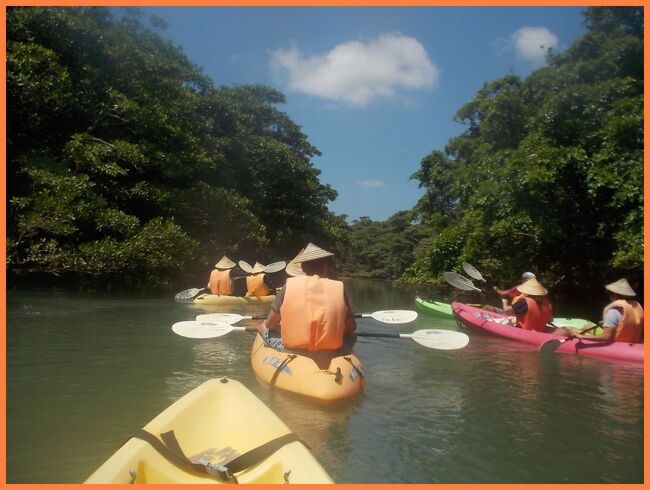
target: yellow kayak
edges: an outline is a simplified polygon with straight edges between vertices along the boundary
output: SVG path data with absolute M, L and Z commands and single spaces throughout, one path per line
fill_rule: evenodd
M 267 345 L 258 333 L 254 342 L 251 353 L 251 362 L 253 370 L 258 378 L 274 387 L 326 402 L 353 396 L 361 392 L 364 385 L 364 375 L 361 362 L 354 351 L 343 354 L 337 351 L 321 351 L 309 353 L 281 352 Z
M 260 297 L 250 296 L 233 296 L 225 295 L 201 294 L 193 300 L 193 304 L 218 305 L 245 305 L 268 304 L 272 303 L 276 295 L 258 296 Z
M 224 378 L 209 380 L 178 400 L 150 422 L 130 439 L 88 478 L 85 483 L 99 484 L 112 483 L 148 483 L 199 484 L 240 483 L 265 484 L 300 483 L 334 483 L 329 476 L 306 447 L 271 410 L 239 382 Z

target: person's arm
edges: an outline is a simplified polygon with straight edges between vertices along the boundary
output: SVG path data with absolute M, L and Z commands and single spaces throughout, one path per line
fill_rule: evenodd
M 528 307 L 526 300 L 522 298 L 514 303 L 513 303 L 511 307 L 503 308 L 508 314 L 512 314 L 520 316 L 526 314 Z
M 576 334 L 575 337 L 581 339 L 586 339 L 605 342 L 612 342 L 614 339 L 616 328 L 622 317 L 622 312 L 616 308 L 610 308 L 605 314 L 602 322 L 603 332 L 598 335 L 592 335 L 580 333 Z
M 356 321 L 354 317 L 354 309 L 348 295 L 344 287 L 344 299 L 347 309 L 345 330 L 343 331 L 347 334 L 351 334 L 355 332 L 357 327 Z

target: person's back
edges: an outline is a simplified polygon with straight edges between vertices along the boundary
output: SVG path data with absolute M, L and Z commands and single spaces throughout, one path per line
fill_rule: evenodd
M 605 287 L 611 294 L 611 301 L 603 310 L 603 327 L 613 329 L 610 338 L 616 342 L 638 342 L 643 339 L 644 319 L 644 314 L 643 309 L 639 302 L 634 299 L 636 294 L 625 278 L 608 285 Z
M 282 321 L 281 333 L 284 346 L 293 349 L 304 349 L 312 351 L 321 350 L 337 350 L 342 346 L 346 323 L 347 308 L 345 303 L 343 283 L 314 275 L 306 275 L 288 279 L 285 285 L 284 300 L 280 309 Z
M 263 273 L 265 266 L 257 261 L 255 265 L 252 269 L 251 272 L 246 278 L 247 291 L 246 295 L 255 297 L 266 296 L 270 294 L 270 289 L 265 279 L 266 275 Z
M 220 295 L 231 295 L 233 291 L 233 281 L 230 275 L 230 269 L 234 268 L 237 265 L 224 255 L 220 261 L 215 264 L 215 268 L 211 273 L 207 287 L 210 289 L 211 294 Z
M 300 265 L 304 274 L 289 278 L 272 305 L 272 310 L 267 319 L 258 329 L 267 339 L 269 330 L 279 330 L 283 347 L 290 349 L 297 349 L 314 351 L 323 350 L 337 350 L 343 346 L 345 333 L 354 333 L 356 328 L 353 313 L 342 281 L 327 278 L 332 272 L 332 254 L 310 243 L 292 262 Z
M 644 315 L 642 306 L 635 300 L 636 294 L 626 279 L 624 278 L 604 286 L 610 296 L 610 302 L 603 310 L 603 318 L 600 323 L 602 328 L 592 324 L 585 324 L 581 329 L 569 328 L 556 328 L 555 335 L 570 336 L 580 339 L 586 339 L 603 342 L 643 342 L 644 332 Z M 594 334 L 593 330 L 600 330 L 600 333 Z
M 535 278 L 531 278 L 516 288 L 521 294 L 513 299 L 511 308 L 517 320 L 517 326 L 526 330 L 533 330 L 543 332 L 547 330 L 547 324 L 553 320 L 552 306 L 550 302 L 546 297 L 547 291 Z

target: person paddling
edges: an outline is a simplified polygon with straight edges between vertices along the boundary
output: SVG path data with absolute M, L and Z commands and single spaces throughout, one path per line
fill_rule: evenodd
M 644 330 L 643 307 L 635 300 L 636 294 L 625 277 L 608 285 L 604 288 L 609 292 L 610 302 L 603 310 L 603 318 L 601 322 L 602 332 L 595 335 L 586 334 L 587 330 L 593 330 L 594 325 L 587 324 L 581 329 L 566 327 L 556 329 L 555 334 L 605 342 L 627 342 L 632 343 L 643 342 Z
M 251 270 L 250 266 L 246 263 L 240 260 L 239 265 L 244 271 L 249 273 L 246 279 L 246 283 L 247 289 L 246 296 L 251 297 L 255 297 L 266 296 L 270 294 L 270 287 L 266 280 L 265 266 L 257 261 Z M 248 270 L 244 267 L 248 265 Z
M 356 329 L 353 309 L 342 281 L 333 280 L 333 254 L 310 242 L 293 260 L 293 264 L 299 264 L 304 274 L 288 278 L 284 287 L 277 295 L 268 318 L 257 326 L 259 332 L 268 344 L 278 350 L 286 349 L 314 351 L 329 350 L 340 350 L 344 345 L 344 335 L 353 333 Z M 274 337 L 270 332 L 280 332 L 280 338 Z M 354 338 L 350 337 L 348 344 L 354 343 Z
M 231 295 L 233 292 L 234 284 L 230 274 L 232 268 L 233 268 L 237 265 L 225 255 L 214 265 L 215 269 L 211 272 L 207 286 L 210 290 L 211 294 L 218 295 Z
M 546 325 L 553 320 L 552 306 L 547 297 L 548 292 L 536 278 L 531 278 L 516 288 L 519 293 L 512 301 L 512 306 L 508 305 L 508 299 L 502 298 L 503 309 L 506 314 L 514 314 L 517 322 L 516 326 L 526 330 L 533 330 L 542 332 L 546 331 Z
M 520 294 L 516 285 L 506 290 L 502 290 L 494 286 L 493 288 L 496 294 L 502 298 L 509 299 L 507 300 L 511 301 Z M 536 277 L 534 273 L 530 272 L 524 272 L 521 277 L 521 281 L 525 282 L 530 279 L 535 279 Z

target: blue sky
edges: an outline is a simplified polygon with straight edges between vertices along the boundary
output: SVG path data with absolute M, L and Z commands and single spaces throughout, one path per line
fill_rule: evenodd
M 311 162 L 321 171 L 321 181 L 334 187 L 340 195 L 329 207 L 336 214 L 347 214 L 350 221 L 365 216 L 381 221 L 402 210 L 410 209 L 423 193 L 416 181 L 408 179 L 419 167 L 421 159 L 434 150 L 443 150 L 448 140 L 465 129 L 453 120 L 455 114 L 485 83 L 511 73 L 524 77 L 544 64 L 541 45 L 561 52 L 584 32 L 582 8 L 562 7 L 178 7 L 141 8 L 145 15 L 156 15 L 169 25 L 159 33 L 176 45 L 218 85 L 265 84 L 285 93 L 288 102 L 277 107 L 295 121 L 322 155 Z

